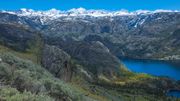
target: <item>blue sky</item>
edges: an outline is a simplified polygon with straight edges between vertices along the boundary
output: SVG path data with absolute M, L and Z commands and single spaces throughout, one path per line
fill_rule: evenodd
M 52 8 L 55 8 L 61 10 L 68 10 L 72 8 L 77 8 L 82 7 L 88 9 L 97 9 L 114 10 L 118 10 L 125 9 L 131 11 L 142 9 L 145 10 L 150 10 L 163 9 L 176 10 L 180 10 L 180 0 L 0 0 L 0 9 L 3 10 L 17 10 L 21 8 L 25 8 L 37 10 L 48 10 Z

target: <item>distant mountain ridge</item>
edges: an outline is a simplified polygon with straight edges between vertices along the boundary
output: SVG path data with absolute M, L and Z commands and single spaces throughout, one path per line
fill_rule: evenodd
M 77 9 L 73 9 L 68 11 L 60 11 L 53 9 L 49 11 L 38 11 L 23 9 L 19 11 L 10 12 L 8 11 L 2 11 L 0 14 L 0 19 L 1 23 L 8 23 L 19 24 L 27 27 L 41 32 L 46 39 L 59 37 L 59 40 L 66 40 L 70 38 L 75 41 L 84 41 L 88 42 L 94 41 L 98 41 L 102 43 L 109 49 L 111 53 L 115 54 L 116 56 L 120 56 L 134 58 L 159 59 L 167 60 L 176 59 L 180 60 L 180 47 L 180 43 L 178 39 L 180 26 L 180 12 L 178 11 L 165 10 L 147 11 L 142 10 L 133 12 L 121 11 L 114 12 L 99 10 L 86 10 L 82 8 Z
M 147 14 L 151 14 L 165 12 L 180 12 L 180 11 L 176 10 L 168 10 L 158 9 L 153 11 L 147 10 L 138 10 L 130 12 L 126 10 L 113 11 L 101 10 L 96 10 L 90 9 L 92 10 L 87 10 L 83 8 L 75 8 L 65 11 L 58 10 L 56 9 L 52 9 L 45 11 L 36 10 L 23 8 L 17 11 L 8 11 L 2 10 L 1 12 L 12 14 L 15 14 L 19 16 L 46 16 L 54 18 L 71 16 L 84 16 L 101 17 L 108 17 L 119 16 L 134 15 Z

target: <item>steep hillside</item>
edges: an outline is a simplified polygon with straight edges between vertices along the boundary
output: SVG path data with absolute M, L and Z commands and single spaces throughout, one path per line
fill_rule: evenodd
M 134 12 L 133 14 L 118 12 L 114 13 L 102 12 L 91 12 L 75 13 L 74 11 L 70 11 L 63 13 L 52 11 L 50 12 L 41 12 L 41 13 L 30 10 L 22 10 L 24 11 L 12 12 L 7 12 L 5 11 L 0 13 L 0 100 L 7 101 L 88 101 L 155 101 L 164 101 L 175 100 L 175 98 L 169 98 L 166 94 L 170 89 L 180 90 L 180 86 L 179 82 L 166 78 L 160 78 L 145 74 L 139 74 L 129 71 L 121 62 L 118 58 L 118 56 L 123 57 L 150 59 L 179 60 L 180 50 L 179 34 L 180 24 L 180 12 L 156 12 L 142 13 Z
M 52 21 L 48 23 L 42 31 L 44 32 L 47 37 L 51 36 L 59 36 L 64 38 L 65 39 L 67 37 L 71 37 L 75 40 L 98 41 L 102 42 L 103 44 L 109 48 L 111 52 L 117 56 L 124 57 L 137 58 L 160 59 L 167 59 L 167 58 L 164 57 L 173 57 L 168 59 L 178 59 L 179 59 L 179 45 L 174 45 L 173 40 L 176 40 L 176 37 L 172 38 L 173 35 L 172 33 L 179 29 L 180 23 L 180 15 L 179 13 L 175 13 L 171 12 L 173 13 L 160 13 L 140 15 L 122 16 L 109 17 L 87 18 L 75 17 L 71 17 L 70 16 L 71 20 L 66 20 L 66 18 L 60 18 Z
M 84 40 L 89 41 L 99 41 L 105 45 L 115 56 L 123 57 L 152 59 L 175 60 L 180 60 L 179 51 L 179 46 L 176 41 L 177 37 L 172 37 L 175 35 L 174 32 L 178 33 L 180 32 L 176 31 L 180 29 L 180 13 L 176 11 L 156 11 L 152 12 L 144 11 L 146 12 L 140 11 L 130 13 L 121 11 L 119 12 L 112 12 L 114 13 L 103 11 L 88 11 L 80 9 L 74 10 L 72 11 L 62 12 L 55 10 L 44 12 L 29 10 L 24 9 L 19 12 L 4 12 L 0 13 L 0 19 L 1 23 L 11 23 L 20 24 L 27 27 L 31 27 L 33 29 L 43 32 L 43 37 L 47 38 L 52 36 L 57 37 L 61 37 L 64 41 L 68 37 L 76 41 L 80 41 Z

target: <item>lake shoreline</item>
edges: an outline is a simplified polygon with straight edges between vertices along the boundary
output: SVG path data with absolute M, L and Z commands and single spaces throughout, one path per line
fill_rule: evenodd
M 137 58 L 129 57 L 119 56 L 121 57 L 118 56 L 119 59 L 122 60 L 120 59 L 125 59 L 138 60 L 142 60 L 149 61 L 147 60 L 152 61 L 159 61 L 166 62 L 179 63 L 180 65 L 180 60 L 178 59 L 173 59 L 175 60 L 169 59 L 155 58 Z
M 176 61 L 159 60 L 149 59 L 138 59 L 123 57 L 118 58 L 120 59 L 120 60 L 130 71 L 138 73 L 144 73 L 149 74 L 155 76 L 161 77 L 165 77 L 170 79 L 178 81 L 179 79 L 180 81 L 180 62 Z

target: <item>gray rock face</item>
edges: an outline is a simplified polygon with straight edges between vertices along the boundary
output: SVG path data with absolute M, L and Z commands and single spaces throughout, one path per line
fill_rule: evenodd
M 42 57 L 42 63 L 43 67 L 50 71 L 52 74 L 58 78 L 59 78 L 65 81 L 69 81 L 71 79 L 72 73 L 71 60 L 71 58 L 67 53 L 60 49 L 54 46 L 50 46 L 46 45 L 45 46 L 43 50 Z
M 62 49 L 72 56 L 73 60 L 74 59 L 85 68 L 85 70 L 91 73 L 96 77 L 100 75 L 105 75 L 105 76 L 110 78 L 114 76 L 114 77 L 119 75 L 120 73 L 120 67 L 121 63 L 120 63 L 119 59 L 109 52 L 108 48 L 105 46 L 100 42 L 93 42 L 77 41 L 71 40 L 73 39 L 64 40 L 60 38 L 56 39 L 57 37 L 53 40 L 53 38 L 49 39 L 47 39 L 47 44 L 52 45 L 54 45 Z

